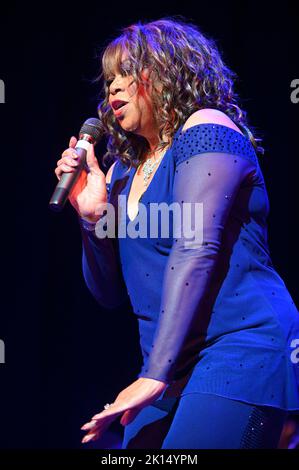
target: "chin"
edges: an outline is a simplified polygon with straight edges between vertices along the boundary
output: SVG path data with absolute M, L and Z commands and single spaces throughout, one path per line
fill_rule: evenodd
M 119 123 L 123 130 L 137 134 L 139 134 L 139 125 L 135 123 L 130 123 L 126 122 L 126 119 L 122 119 L 124 120 L 120 120 Z

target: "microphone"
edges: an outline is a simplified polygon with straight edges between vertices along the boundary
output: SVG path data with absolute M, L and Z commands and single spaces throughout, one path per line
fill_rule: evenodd
M 78 165 L 73 173 L 62 173 L 60 180 L 57 184 L 49 203 L 50 209 L 56 212 L 60 212 L 63 208 L 74 185 L 79 177 L 86 162 L 87 150 L 89 146 L 97 143 L 103 135 L 105 131 L 101 121 L 96 118 L 90 118 L 85 121 L 80 130 L 79 135 L 79 139 L 76 145 L 75 150 L 78 155 L 77 162 L 78 160 Z

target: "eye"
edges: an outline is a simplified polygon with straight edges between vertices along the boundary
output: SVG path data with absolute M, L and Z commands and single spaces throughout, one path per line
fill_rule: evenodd
M 110 79 L 105 80 L 106 86 L 109 87 L 113 81 L 115 79 L 111 78 L 108 78 Z
M 123 75 L 127 75 L 131 73 L 132 71 L 132 66 L 130 62 L 131 61 L 125 61 L 121 64 L 121 68 L 120 70 Z

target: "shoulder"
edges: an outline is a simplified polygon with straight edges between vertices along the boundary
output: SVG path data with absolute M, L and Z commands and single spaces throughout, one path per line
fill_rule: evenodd
M 250 141 L 233 121 L 233 120 L 222 111 L 210 108 L 205 108 L 195 112 L 189 116 L 180 130 L 179 130 L 174 142 L 173 153 L 174 161 L 178 164 L 194 156 L 210 153 L 221 153 L 237 155 L 251 161 L 252 163 L 256 164 L 257 158 L 253 147 Z
M 186 121 L 182 129 L 184 131 L 196 125 L 201 124 L 217 124 L 228 127 L 242 134 L 241 130 L 237 127 L 235 123 L 222 111 L 210 108 L 205 108 L 199 110 L 195 112 L 191 115 L 189 117 Z
M 117 161 L 115 161 L 109 168 L 106 175 L 106 183 L 110 183 L 111 182 L 113 170 L 115 166 L 117 163 Z

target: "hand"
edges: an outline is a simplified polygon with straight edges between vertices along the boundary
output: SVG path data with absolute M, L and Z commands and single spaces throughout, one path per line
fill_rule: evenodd
M 90 421 L 82 426 L 81 429 L 88 432 L 81 441 L 85 443 L 99 439 L 112 422 L 119 416 L 122 415 L 120 422 L 124 426 L 132 422 L 140 411 L 146 406 L 154 402 L 160 396 L 167 386 L 167 384 L 158 380 L 147 378 L 139 378 L 139 379 L 119 393 L 113 404 L 107 409 L 98 414 L 94 415 Z
M 90 145 L 87 152 L 86 161 L 87 171 L 84 167 L 69 196 L 69 200 L 80 216 L 91 221 L 97 221 L 105 209 L 107 200 L 106 179 L 104 174 L 99 167 L 97 159 L 94 153 L 94 146 Z M 58 160 L 55 174 L 59 180 L 61 177 L 62 173 L 68 173 L 76 171 L 76 166 L 78 166 L 77 155 L 75 148 L 77 141 L 76 137 L 71 137 L 69 144 L 69 148 L 62 153 L 62 158 Z

